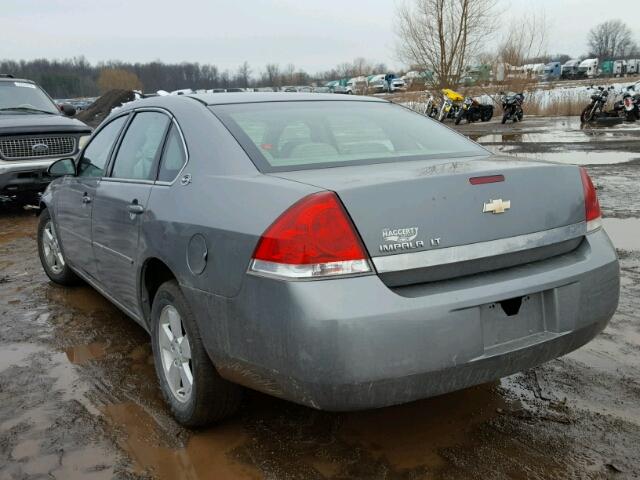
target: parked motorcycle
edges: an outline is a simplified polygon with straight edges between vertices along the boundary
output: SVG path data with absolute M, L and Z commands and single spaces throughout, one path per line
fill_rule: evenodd
M 455 118 L 459 109 L 460 109 L 459 103 L 463 101 L 465 97 L 450 89 L 442 89 L 443 96 L 443 100 L 437 118 L 441 123 L 447 118 Z
M 436 100 L 431 93 L 425 93 L 423 96 L 422 101 L 418 110 L 418 112 L 426 116 L 432 117 L 436 117 L 438 113 L 438 108 L 436 105 Z
M 493 117 L 493 105 L 482 104 L 470 97 L 466 97 L 456 115 L 455 124 L 458 125 L 464 118 L 469 123 L 477 121 L 487 122 Z
M 584 108 L 581 114 L 581 123 L 587 123 L 595 119 L 600 114 L 604 114 L 605 107 L 608 100 L 609 92 L 613 90 L 613 85 L 607 88 L 603 87 L 595 87 L 591 86 L 590 88 L 597 91 L 592 95 L 590 104 Z
M 524 97 L 523 93 L 512 94 L 508 95 L 502 92 L 502 96 L 501 103 L 502 103 L 503 115 L 501 123 L 504 124 L 509 120 L 513 120 L 513 122 L 522 121 L 524 115 L 522 105 L 524 101 Z
M 640 120 L 640 93 L 635 92 L 635 86 L 631 84 L 623 93 L 622 99 L 614 103 L 613 109 L 619 116 L 624 117 L 627 122 L 635 122 L 636 120 Z

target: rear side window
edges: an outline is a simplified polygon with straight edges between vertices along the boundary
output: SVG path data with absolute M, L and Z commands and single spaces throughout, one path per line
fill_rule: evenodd
M 115 178 L 141 180 L 155 180 L 155 169 L 164 139 L 170 120 L 168 116 L 159 112 L 141 112 L 136 114 L 125 134 L 116 156 L 111 176 Z
M 84 152 L 78 166 L 78 176 L 87 177 L 100 177 L 104 176 L 105 167 L 113 146 L 125 122 L 127 114 L 114 120 L 99 131 L 91 140 Z
M 161 162 L 158 177 L 158 181 L 170 182 L 175 179 L 186 162 L 186 154 L 180 133 L 175 125 L 172 125 L 168 135 Z
M 259 170 L 265 172 L 282 171 L 427 159 L 488 155 L 485 149 L 431 119 L 394 104 L 378 102 L 332 101 L 293 101 L 219 105 L 210 107 L 243 147 Z

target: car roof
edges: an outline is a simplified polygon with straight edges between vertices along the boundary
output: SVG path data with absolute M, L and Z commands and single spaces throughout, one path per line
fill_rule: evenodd
M 366 96 L 345 96 L 334 94 L 287 92 L 226 92 L 228 93 L 206 94 L 201 94 L 183 95 L 197 100 L 207 105 L 243 104 L 248 103 L 277 102 L 310 101 L 345 101 L 368 102 L 376 102 L 385 103 L 387 100 Z
M 29 83 L 35 84 L 35 82 L 31 80 L 27 79 L 17 78 L 0 76 L 0 81 L 14 82 L 18 82 Z

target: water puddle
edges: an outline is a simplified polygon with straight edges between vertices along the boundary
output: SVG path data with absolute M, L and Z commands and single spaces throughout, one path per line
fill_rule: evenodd
M 166 436 L 152 416 L 136 403 L 109 404 L 104 409 L 107 417 L 115 426 L 123 431 L 123 436 L 119 440 L 120 447 L 128 453 L 140 473 L 148 472 L 160 480 L 203 479 L 260 479 L 264 476 L 257 470 L 233 460 L 229 453 L 249 439 L 240 426 L 232 424 L 221 424 L 209 430 L 193 434 L 184 448 L 175 448 L 165 445 L 162 439 Z
M 625 163 L 640 159 L 640 153 L 634 152 L 610 151 L 572 151 L 534 152 L 525 152 L 519 151 L 514 147 L 508 147 L 493 145 L 486 146 L 495 153 L 508 155 L 513 157 L 534 160 L 548 161 L 566 164 L 585 165 L 599 165 L 618 164 Z
M 614 218 L 604 218 L 603 221 L 604 228 L 610 237 L 615 247 L 624 250 L 640 250 L 640 218 L 628 218 L 624 219 Z
M 26 359 L 32 355 L 47 350 L 43 347 L 28 343 L 12 343 L 8 344 L 3 344 L 0 350 L 0 372 L 12 366 L 20 366 L 24 364 Z
M 98 311 L 116 312 L 115 307 L 104 297 L 91 287 L 67 288 L 55 286 L 47 291 L 47 297 L 52 303 L 61 304 L 70 307 L 75 311 L 83 313 L 94 313 Z
M 594 129 L 584 130 L 549 132 L 519 133 L 515 132 L 508 133 L 483 135 L 474 139 L 479 143 L 484 144 L 523 143 L 585 143 L 593 141 L 597 142 L 611 140 L 628 137 L 629 131 L 617 131 Z
M 496 382 L 409 404 L 363 412 L 356 412 L 346 416 L 341 434 L 348 442 L 356 442 L 385 458 L 397 469 L 408 469 L 423 465 L 434 468 L 446 466 L 439 450 L 465 443 L 473 427 L 498 416 L 499 412 L 507 409 L 507 402 L 496 390 Z
M 69 361 L 74 364 L 83 364 L 90 360 L 98 359 L 104 356 L 107 351 L 105 343 L 95 342 L 87 345 L 78 345 L 65 349 L 65 353 Z
M 36 239 L 36 229 L 34 225 L 34 215 L 9 215 L 2 218 L 9 221 L 3 222 L 3 227 L 0 231 L 0 244 L 4 244 L 12 242 L 18 239 L 23 239 L 27 237 L 32 239 Z M 3 211 L 0 203 L 0 213 Z

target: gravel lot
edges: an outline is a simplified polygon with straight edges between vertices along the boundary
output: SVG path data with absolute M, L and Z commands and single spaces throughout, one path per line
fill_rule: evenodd
M 0 205 L 0 479 L 91 479 L 114 478 L 203 479 L 271 479 L 574 478 L 640 478 L 640 192 L 637 173 L 640 165 L 640 124 L 581 130 L 575 118 L 527 118 L 520 124 L 481 123 L 461 126 L 459 130 L 494 150 L 522 156 L 585 164 L 598 186 L 608 229 L 619 251 L 623 276 L 620 306 L 609 327 L 592 342 L 572 354 L 529 371 L 492 383 L 406 405 L 367 412 L 340 414 L 318 412 L 251 391 L 239 416 L 209 430 L 188 431 L 174 423 L 162 401 L 153 368 L 150 346 L 145 332 L 89 287 L 63 289 L 50 283 L 41 269 L 36 252 L 34 213 Z

